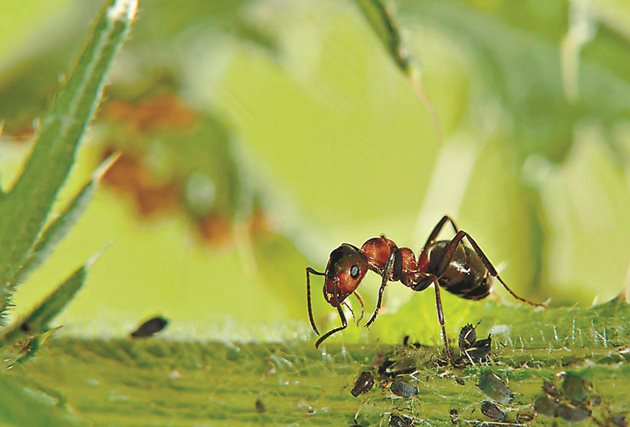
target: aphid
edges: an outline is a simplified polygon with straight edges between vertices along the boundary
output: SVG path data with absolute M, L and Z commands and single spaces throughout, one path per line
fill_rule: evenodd
M 457 409 L 450 409 L 449 413 L 452 425 L 453 424 L 458 424 L 459 422 L 459 415 Z
M 458 343 L 460 351 L 463 352 L 472 347 L 476 341 L 476 327 L 471 324 L 466 324 L 461 330 L 458 339 Z
M 504 421 L 508 416 L 495 404 L 491 402 L 486 401 L 481 404 L 481 411 L 484 415 L 493 420 L 498 421 Z
M 160 316 L 158 316 L 148 320 L 139 326 L 135 331 L 130 334 L 132 338 L 139 338 L 150 337 L 163 330 L 168 324 L 168 320 Z
M 263 413 L 266 411 L 266 407 L 260 398 L 255 401 L 255 408 L 257 413 Z
M 535 400 L 534 405 L 534 409 L 539 413 L 549 417 L 555 417 L 558 406 L 557 401 L 547 396 L 540 396 Z
M 473 363 L 482 363 L 487 361 L 489 354 L 491 350 L 491 337 L 489 334 L 487 338 L 488 339 L 476 341 L 472 346 L 472 347 L 465 350 L 464 353 L 469 361 Z
M 433 229 L 417 259 L 410 248 L 403 247 L 399 248 L 393 241 L 383 236 L 367 240 L 361 248 L 345 243 L 331 252 L 325 271 L 321 273 L 310 267 L 306 267 L 308 315 L 312 328 L 319 336 L 319 331 L 315 323 L 312 310 L 310 286 L 310 274 L 324 276 L 323 294 L 326 301 L 338 311 L 341 325 L 321 335 L 315 343 L 316 347 L 332 335 L 346 328 L 348 324 L 342 306 L 350 307 L 346 300 L 353 293 L 364 311 L 364 303 L 357 289 L 369 269 L 382 276 L 375 311 L 364 326 L 369 327 L 375 320 L 381 308 L 383 294 L 387 283 L 399 281 L 404 285 L 417 292 L 423 291 L 433 284 L 435 294 L 437 314 L 446 355 L 449 361 L 453 361 L 447 338 L 440 294 L 440 288 L 466 299 L 479 300 L 488 296 L 492 289 L 493 278 L 497 279 L 514 298 L 534 306 L 543 306 L 543 304 L 534 303 L 515 294 L 504 282 L 493 265 L 475 241 L 467 232 L 458 229 L 453 220 L 448 216 L 444 216 Z M 447 222 L 451 224 L 456 234 L 452 240 L 436 240 L 438 235 Z M 463 244 L 465 238 L 471 247 Z
M 582 421 L 591 416 L 591 410 L 581 406 L 575 406 L 563 403 L 557 408 L 556 415 L 561 418 L 567 421 L 572 422 L 578 422 Z
M 623 427 L 627 427 L 627 421 L 624 415 L 614 415 L 611 417 L 611 421 L 614 426 Z
M 394 394 L 401 397 L 410 397 L 418 394 L 418 388 L 410 383 L 397 379 L 393 381 L 390 387 L 391 392 Z
M 524 412 L 520 413 L 517 413 L 516 417 L 516 421 L 519 423 L 525 423 L 530 422 L 535 418 L 535 414 L 531 413 Z
M 409 427 L 413 425 L 413 420 L 407 417 L 406 417 L 393 414 L 390 417 L 389 422 L 389 426 L 394 427 Z
M 351 393 L 355 398 L 361 394 L 366 393 L 373 387 L 374 383 L 374 379 L 371 373 L 367 371 L 363 371 L 358 377 L 351 392 Z
M 564 376 L 562 384 L 562 389 L 564 396 L 573 403 L 579 403 L 585 401 L 587 397 L 587 391 L 590 391 L 591 387 L 581 378 L 576 374 L 570 372 L 566 372 Z
M 542 388 L 545 393 L 549 396 L 555 399 L 558 399 L 560 395 L 555 384 L 552 382 L 544 379 Z
M 394 377 L 400 375 L 404 375 L 414 373 L 417 369 L 417 364 L 416 360 L 412 357 L 404 357 L 398 360 L 394 360 L 387 358 L 385 359 L 378 369 L 378 373 L 383 376 L 390 377 Z
M 500 404 L 506 404 L 512 401 L 513 397 L 512 393 L 507 385 L 496 375 L 491 372 L 486 372 L 480 375 L 478 387 L 489 397 Z
M 599 426 L 604 427 L 629 427 L 625 415 L 617 415 L 613 414 L 608 411 L 608 412 L 602 415 L 601 418 L 593 418 L 593 422 Z

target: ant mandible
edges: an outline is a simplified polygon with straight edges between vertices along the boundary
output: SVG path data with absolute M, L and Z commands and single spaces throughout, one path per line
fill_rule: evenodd
M 312 312 L 310 286 L 310 274 L 325 276 L 323 291 L 324 297 L 329 304 L 337 309 L 342 325 L 327 332 L 316 341 L 316 347 L 332 335 L 346 328 L 348 324 L 342 308 L 342 304 L 351 310 L 345 299 L 351 294 L 355 295 L 361 306 L 361 320 L 364 310 L 364 302 L 357 289 L 368 270 L 374 271 L 382 277 L 375 310 L 365 326 L 369 327 L 375 320 L 381 307 L 384 289 L 389 281 L 398 281 L 413 290 L 421 292 L 433 284 L 435 293 L 437 313 L 446 355 L 449 361 L 453 361 L 446 333 L 440 291 L 440 287 L 453 294 L 465 299 L 480 300 L 488 296 L 492 289 L 492 280 L 496 277 L 506 290 L 516 299 L 533 306 L 544 307 L 544 304 L 534 303 L 515 294 L 504 282 L 495 268 L 472 237 L 466 232 L 459 229 L 451 217 L 445 215 L 433 229 L 416 261 L 413 251 L 405 247 L 399 248 L 393 241 L 382 236 L 367 240 L 360 249 L 346 242 L 331 252 L 325 272 L 319 272 L 310 267 L 306 267 L 308 312 L 311 325 L 316 334 L 319 335 Z M 456 236 L 451 240 L 436 241 L 437 236 L 448 221 L 453 227 Z M 472 248 L 463 244 L 465 238 Z

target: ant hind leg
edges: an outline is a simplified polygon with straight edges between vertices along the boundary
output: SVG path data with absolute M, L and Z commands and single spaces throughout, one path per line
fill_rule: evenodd
M 448 222 L 450 222 L 456 234 L 459 230 L 453 219 L 449 215 L 444 215 L 436 225 L 432 231 L 423 247 L 423 251 L 432 243 L 434 242 L 444 226 Z
M 444 271 L 451 262 L 457 248 L 465 237 L 471 245 L 473 249 L 493 277 L 497 278 L 504 288 L 516 299 L 529 305 L 540 307 L 545 307 L 545 305 L 540 303 L 535 303 L 517 295 L 509 288 L 500 276 L 499 273 L 479 246 L 471 236 L 467 232 L 460 230 L 447 246 L 442 257 L 438 270 L 440 273 Z

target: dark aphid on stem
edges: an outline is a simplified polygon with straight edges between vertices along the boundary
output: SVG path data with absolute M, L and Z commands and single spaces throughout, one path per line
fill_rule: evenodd
M 388 358 L 385 359 L 381 365 L 379 365 L 378 372 L 381 375 L 387 377 L 395 377 L 399 375 L 404 375 L 414 373 L 417 369 L 417 363 L 416 359 L 410 356 L 406 356 L 401 358 L 397 360 Z
M 389 422 L 389 426 L 394 427 L 408 427 L 413 426 L 413 420 L 409 417 L 392 414 L 390 417 Z
M 572 422 L 579 422 L 584 420 L 591 416 L 591 410 L 582 406 L 576 406 L 569 404 L 563 403 L 558 406 L 556 413 L 557 416 L 567 421 Z
M 539 413 L 546 416 L 551 417 L 555 417 L 558 406 L 558 402 L 554 399 L 547 396 L 540 396 L 535 400 L 534 405 L 534 409 Z
M 400 397 L 410 397 L 418 394 L 418 388 L 415 386 L 405 381 L 398 379 L 393 381 L 390 387 L 392 393 Z
M 459 415 L 457 409 L 450 409 L 449 413 L 452 425 L 453 424 L 459 424 Z
M 458 339 L 458 345 L 461 352 L 465 352 L 465 351 L 473 346 L 476 341 L 476 326 L 472 326 L 472 324 L 466 324 L 461 330 Z
M 487 339 L 477 341 L 469 348 L 464 351 L 465 358 L 469 361 L 474 364 L 487 362 L 491 349 L 491 337 L 492 336 L 488 335 Z
M 368 371 L 363 371 L 357 378 L 351 393 L 354 397 L 358 397 L 361 394 L 366 393 L 373 387 L 374 383 L 374 379 L 372 374 Z
M 437 314 L 446 356 L 452 365 L 453 360 L 446 333 L 440 290 L 443 289 L 464 299 L 479 300 L 488 296 L 491 292 L 493 279 L 496 278 L 513 297 L 532 306 L 545 306 L 542 304 L 534 303 L 515 294 L 505 283 L 495 268 L 476 242 L 467 232 L 460 230 L 449 216 L 444 216 L 433 229 L 417 259 L 411 249 L 403 247 L 399 248 L 393 241 L 382 236 L 367 240 L 360 248 L 346 242 L 331 252 L 325 271 L 319 272 L 310 267 L 306 267 L 308 315 L 312 328 L 319 336 L 319 331 L 315 323 L 312 310 L 310 286 L 310 274 L 324 276 L 323 295 L 326 301 L 337 310 L 342 325 L 323 334 L 315 343 L 316 347 L 332 335 L 346 328 L 348 323 L 342 308 L 349 306 L 346 300 L 353 293 L 364 311 L 363 299 L 356 291 L 369 269 L 381 276 L 381 281 L 375 311 L 364 326 L 369 327 L 375 320 L 381 308 L 383 294 L 387 283 L 399 281 L 412 290 L 419 292 L 433 285 L 436 301 Z M 456 235 L 450 240 L 437 240 L 438 235 L 447 222 L 451 224 Z M 464 245 L 464 239 L 469 243 L 471 247 Z
M 150 337 L 163 330 L 168 324 L 168 320 L 161 316 L 157 316 L 148 320 L 142 324 L 133 332 L 129 335 L 133 338 L 141 338 Z
M 497 405 L 488 401 L 484 401 L 481 406 L 481 411 L 484 415 L 493 420 L 498 421 L 504 421 L 507 417 L 506 413 L 501 410 Z

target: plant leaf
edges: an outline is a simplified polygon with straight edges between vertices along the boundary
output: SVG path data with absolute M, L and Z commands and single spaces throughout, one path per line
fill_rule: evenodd
M 117 52 L 128 34 L 137 6 L 137 0 L 109 0 L 103 6 L 83 49 L 77 58 L 69 78 L 44 120 L 28 162 L 12 190 L 0 202 L 0 233 L 3 243 L 0 255 L 0 282 L 2 287 L 0 295 L 0 313 L 5 313 L 15 287 L 9 283 L 25 261 L 44 227 L 53 204 L 73 164 L 77 149 L 98 105 L 109 69 Z
M 627 318 L 630 308 L 624 300 L 618 299 L 592 308 L 533 310 L 511 317 L 509 307 L 501 312 L 498 321 L 513 329 L 512 341 L 495 329 L 492 333 L 491 363 L 458 369 L 437 365 L 438 349 L 424 345 L 417 348 L 372 341 L 359 344 L 342 343 L 348 332 L 331 337 L 319 351 L 313 347 L 314 334 L 306 341 L 286 341 L 282 343 L 258 343 L 178 342 L 173 340 L 81 339 L 66 337 L 53 340 L 46 346 L 47 357 L 39 357 L 27 366 L 15 366 L 16 372 L 26 374 L 51 396 L 62 395 L 70 406 L 97 425 L 304 425 L 307 418 L 312 425 L 387 425 L 391 413 L 427 420 L 414 425 L 451 425 L 450 410 L 458 411 L 463 425 L 482 425 L 489 420 L 478 410 L 489 397 L 478 386 L 482 373 L 491 371 L 515 393 L 515 400 L 506 406 L 513 420 L 518 412 L 531 412 L 531 405 L 542 392 L 542 384 L 557 373 L 570 371 L 592 384 L 592 397 L 599 396 L 600 405 L 593 405 L 591 420 L 604 418 L 608 414 L 627 414 L 630 407 L 626 389 L 630 369 L 627 345 L 629 335 Z M 419 396 L 394 398 L 388 382 L 377 381 L 372 389 L 357 399 L 349 391 L 361 371 L 370 371 L 376 376 L 379 368 L 416 367 L 417 373 L 396 378 L 419 388 Z M 553 350 L 538 338 L 531 342 L 527 335 L 534 335 L 539 321 L 559 324 L 557 341 L 545 331 L 546 339 L 552 339 Z M 477 332 L 479 338 L 486 338 L 497 306 L 475 302 L 484 316 Z M 555 420 L 540 414 L 533 425 L 550 425 Z M 416 309 L 415 331 L 425 329 Z M 399 327 L 388 339 L 403 338 Z M 594 332 L 601 334 L 598 342 L 588 337 Z M 479 321 L 477 315 L 466 318 L 466 323 Z M 438 323 L 433 306 L 431 321 Z M 522 340 L 513 338 L 522 332 L 526 333 Z M 573 329 L 573 315 L 577 320 Z
M 44 333 L 49 327 L 50 323 L 65 307 L 82 287 L 86 279 L 89 266 L 93 263 L 94 258 L 85 265 L 79 268 L 56 289 L 49 295 L 29 314 L 22 319 L 20 319 L 7 329 L 4 335 L 3 343 L 14 343 L 28 336 L 35 336 Z
M 11 375 L 3 374 L 0 377 L 0 421 L 3 426 L 38 426 L 85 425 L 63 405 L 53 403 L 54 397 L 48 395 L 42 390 L 36 390 L 26 387 L 19 382 L 23 381 Z
M 46 228 L 15 275 L 9 282 L 9 287 L 14 287 L 23 282 L 31 271 L 38 267 L 44 260 L 55 246 L 61 241 L 80 216 L 84 211 L 92 197 L 99 181 L 102 176 L 117 159 L 119 155 L 113 155 L 102 163 L 93 174 L 91 178 L 68 204 L 62 213 L 53 221 Z
M 403 39 L 396 15 L 394 5 L 391 1 L 385 0 L 355 0 L 365 18 L 385 48 L 390 57 L 398 67 L 409 80 L 414 92 L 425 108 L 430 115 L 432 120 L 438 142 L 442 141 L 442 133 L 440 121 L 436 111 L 426 92 L 422 83 L 422 77 L 420 69 L 413 59 L 409 48 Z

